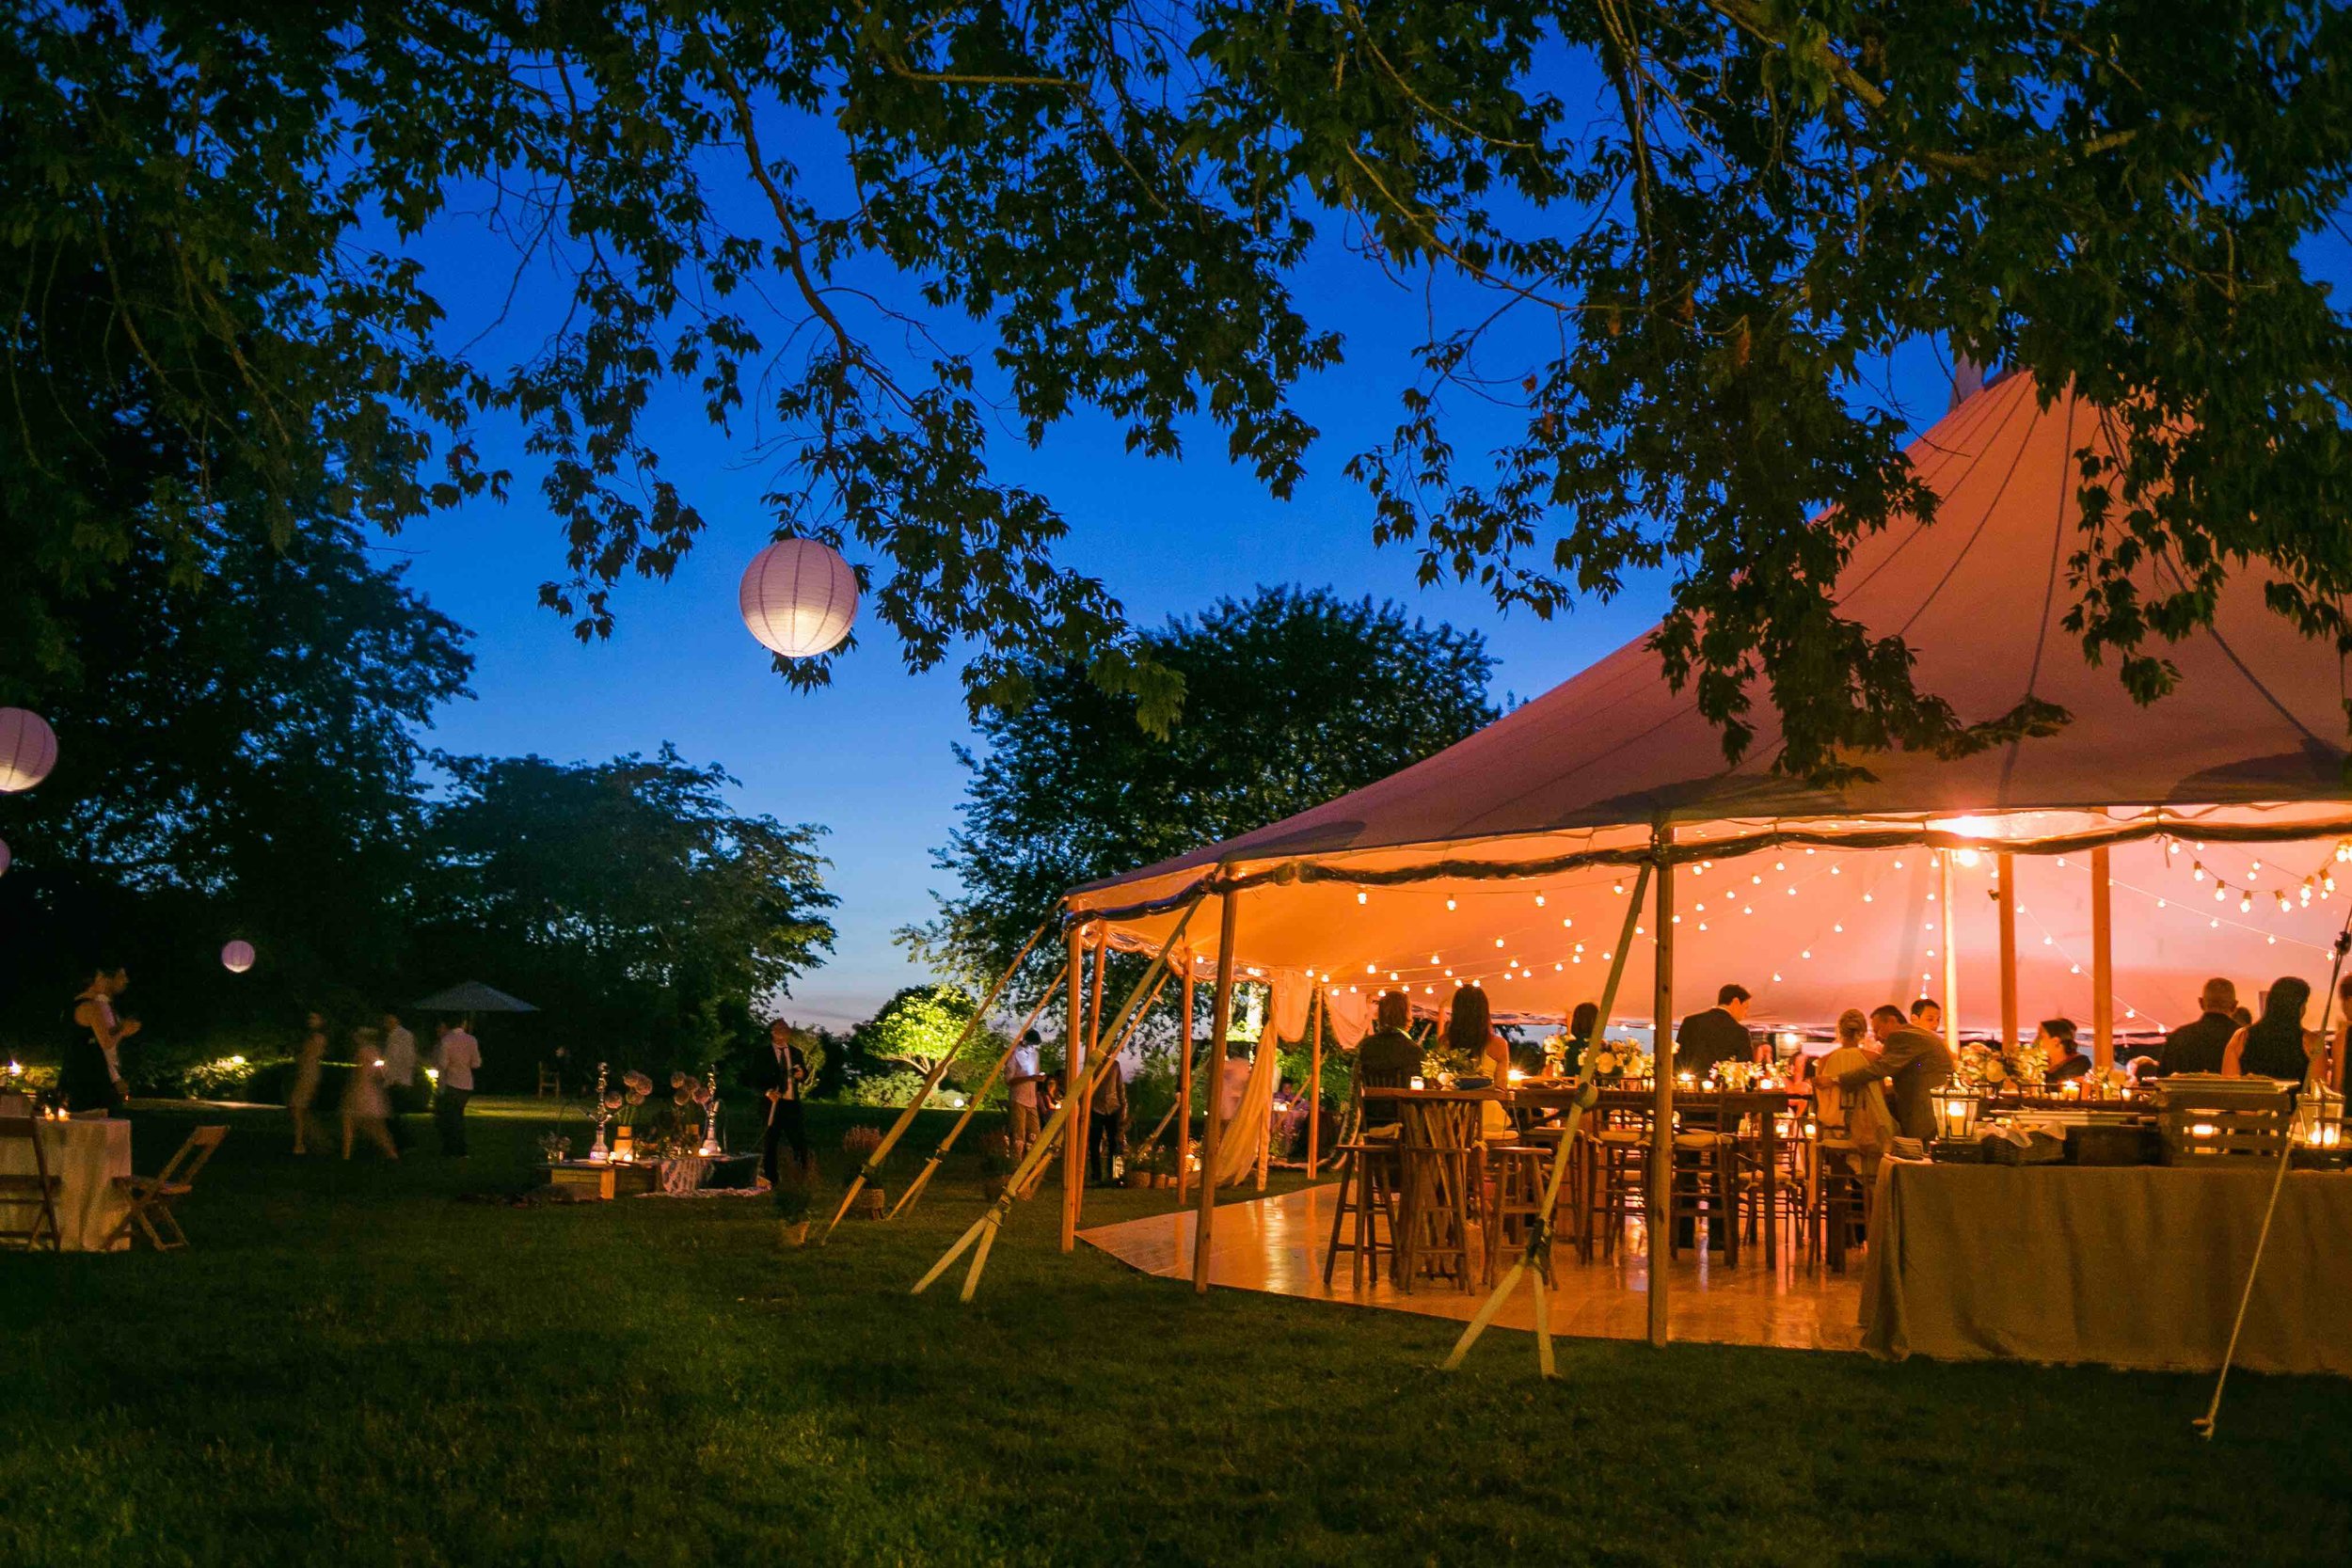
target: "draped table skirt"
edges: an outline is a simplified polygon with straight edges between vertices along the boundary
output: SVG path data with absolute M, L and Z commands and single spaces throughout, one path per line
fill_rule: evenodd
M 130 1120 L 123 1117 L 54 1120 L 42 1118 L 36 1124 L 49 1173 L 62 1180 L 56 1210 L 64 1251 L 100 1251 L 127 1206 L 112 1182 L 132 1174 Z M 12 1141 L 0 1144 L 0 1173 L 28 1176 L 38 1175 L 31 1147 Z M 11 1228 L 29 1221 L 36 1206 L 8 1203 L 0 1206 Z M 127 1236 L 113 1243 L 115 1251 L 128 1247 Z
M 1936 1164 L 1891 1160 L 1883 1163 L 1876 1192 L 1862 1307 L 1863 1347 L 1883 1357 L 1996 1358 L 2179 1370 L 2218 1368 L 2263 1220 L 2276 1167 L 2247 1162 L 2244 1169 Z M 2341 1310 L 2352 1297 L 2352 1174 L 2295 1171 L 2287 1176 L 2234 1364 L 2262 1370 L 2352 1375 L 2352 1336 L 2343 1332 Z

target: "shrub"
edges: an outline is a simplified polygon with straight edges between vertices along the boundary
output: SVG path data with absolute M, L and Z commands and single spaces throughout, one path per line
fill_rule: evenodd
M 895 1071 L 855 1079 L 846 1085 L 841 1097 L 845 1103 L 880 1108 L 898 1108 L 909 1104 L 920 1094 L 924 1081 L 922 1077 L 911 1071 Z
M 852 1127 L 844 1134 L 841 1144 L 843 1152 L 863 1167 L 873 1160 L 875 1152 L 881 1146 L 882 1135 L 881 1130 L 869 1125 L 861 1124 Z

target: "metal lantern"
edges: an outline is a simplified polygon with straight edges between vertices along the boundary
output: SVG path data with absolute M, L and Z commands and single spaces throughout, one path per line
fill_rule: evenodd
M 0 794 L 26 791 L 40 784 L 56 765 L 57 748 L 55 734 L 44 719 L 25 708 L 0 707 Z
M 2344 1120 L 2345 1100 L 2342 1093 L 2323 1085 L 2298 1098 L 2291 1134 L 2295 1144 L 2315 1152 L 2328 1164 L 2343 1159 L 2345 1150 Z
M 256 961 L 256 951 L 252 944 L 243 940 L 234 940 L 226 943 L 220 951 L 221 963 L 231 973 L 242 974 L 251 969 Z
M 793 538 L 771 544 L 755 555 L 741 577 L 738 601 L 746 626 L 760 643 L 786 657 L 807 658 L 836 647 L 850 632 L 858 607 L 859 592 L 854 572 L 838 553 L 819 541 Z
M 1947 1086 L 1935 1093 L 1934 1106 L 1939 1136 L 1948 1140 L 1964 1141 L 1975 1135 L 1980 1105 L 1980 1097 L 1973 1091 Z

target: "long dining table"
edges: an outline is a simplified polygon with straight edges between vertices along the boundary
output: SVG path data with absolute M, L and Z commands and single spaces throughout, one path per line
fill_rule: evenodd
M 1767 1266 L 1778 1262 L 1779 1145 L 1778 1118 L 1797 1097 L 1788 1088 L 1733 1090 L 1676 1088 L 1674 1098 L 1675 1110 L 1698 1119 L 1696 1113 L 1711 1112 L 1716 1127 L 1736 1131 L 1752 1116 L 1757 1122 L 1766 1222 L 1762 1227 Z M 1563 1110 L 1575 1103 L 1580 1091 L 1574 1082 L 1560 1080 L 1525 1080 L 1508 1089 L 1508 1103 L 1515 1109 L 1544 1112 Z M 1648 1115 L 1655 1111 L 1655 1091 L 1648 1087 L 1604 1087 L 1599 1090 L 1596 1109 L 1603 1112 Z

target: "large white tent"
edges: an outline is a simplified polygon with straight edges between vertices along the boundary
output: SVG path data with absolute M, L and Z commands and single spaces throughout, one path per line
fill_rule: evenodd
M 2182 678 L 2174 693 L 2143 707 L 2064 630 L 2070 555 L 2080 538 L 2077 452 L 2111 443 L 2099 409 L 2012 375 L 1965 400 L 1912 445 L 1911 459 L 1942 501 L 1932 525 L 1902 519 L 1860 543 L 1838 584 L 1840 612 L 1915 649 L 1918 681 L 1972 722 L 1998 717 L 2030 695 L 2070 711 L 2064 729 L 1955 762 L 1909 753 L 1858 758 L 1875 777 L 1825 790 L 1772 772 L 1777 739 L 1767 710 L 1746 760 L 1732 768 L 1690 693 L 1671 690 L 1645 637 L 1438 756 L 1286 821 L 1070 894 L 1068 908 L 1121 948 L 1157 949 L 1184 908 L 1207 893 L 1183 944 L 1205 974 L 1230 909 L 1243 976 L 1314 975 L 1343 1022 L 1378 990 L 1406 985 L 1422 1002 L 1475 980 L 1502 1013 L 1556 1017 L 1600 990 L 1638 866 L 1667 834 L 1675 865 L 1673 1010 L 1707 1005 L 1726 980 L 1751 989 L 1757 1021 L 1822 1023 L 1842 1007 L 1951 991 L 1965 1027 L 1990 1032 L 2001 1022 L 2004 968 L 2015 975 L 2012 1007 L 2026 1022 L 2059 1012 L 2127 1031 L 2183 1022 L 2204 975 L 2231 975 L 2249 997 L 2281 973 L 2323 981 L 2352 883 L 2335 850 L 2351 827 L 2344 657 L 2266 609 L 2259 562 L 2236 574 L 2211 627 L 2166 649 Z M 1646 918 L 1629 956 L 1619 1019 L 1647 1019 L 1657 935 Z M 2111 981 L 2101 998 L 2095 903 L 2112 898 Z M 2010 863 L 2014 966 L 2003 965 L 1998 868 Z

